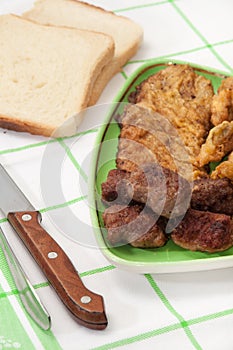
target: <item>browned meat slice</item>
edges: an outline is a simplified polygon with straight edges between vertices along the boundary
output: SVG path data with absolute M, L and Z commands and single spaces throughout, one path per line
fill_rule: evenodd
M 211 110 L 212 98 L 214 94 L 211 82 L 206 78 L 197 74 L 193 68 L 187 65 L 171 65 L 166 68 L 151 76 L 139 86 L 133 100 L 140 105 L 151 109 L 166 117 L 177 130 L 187 149 L 190 155 L 193 159 L 199 154 L 200 148 L 205 139 L 210 127 Z
M 101 185 L 102 193 L 102 200 L 107 204 L 108 202 L 123 203 L 127 202 L 129 198 L 128 198 L 127 194 L 124 190 L 124 186 L 123 182 L 124 180 L 128 180 L 130 176 L 130 173 L 123 171 L 119 169 L 113 169 L 108 172 L 107 180 Z
M 159 164 L 146 164 L 143 168 L 133 172 L 130 177 L 130 181 L 132 188 L 128 187 L 128 190 L 133 192 L 132 196 L 134 200 L 147 205 L 156 213 L 169 218 L 183 215 L 186 211 L 190 204 L 191 194 L 191 188 L 190 183 L 176 173 L 166 168 L 161 167 Z
M 200 251 L 213 253 L 214 252 L 222 251 L 232 247 L 233 243 L 233 223 L 230 216 L 223 214 L 218 214 L 209 212 L 199 211 L 190 208 L 181 222 L 173 231 L 171 235 L 172 240 L 178 245 L 186 249 L 194 251 L 198 250 Z
M 166 168 L 161 167 L 158 163 L 153 163 L 151 164 L 147 164 L 143 167 L 129 174 L 126 179 L 125 173 L 118 169 L 113 170 L 102 188 L 104 188 L 104 200 L 110 201 L 112 197 L 112 193 L 115 193 L 116 189 L 116 184 L 117 182 L 118 197 L 123 203 L 127 201 L 133 200 L 137 202 L 145 204 L 153 210 L 156 214 L 164 216 L 168 218 L 184 215 L 190 204 L 191 194 L 191 187 L 190 183 L 176 173 Z M 107 190 L 109 191 L 110 195 L 108 195 Z M 122 180 L 119 179 L 122 175 Z
M 135 247 L 146 248 L 151 248 L 160 247 L 164 245 L 168 239 L 156 222 L 156 218 L 150 210 L 146 210 L 140 205 L 128 206 L 118 205 L 114 205 L 107 208 L 103 214 L 104 224 L 108 231 L 107 238 L 109 242 L 112 246 L 118 246 L 124 244 L 130 244 Z
M 229 77 L 227 78 L 222 80 L 222 82 L 218 90 L 218 94 L 213 97 L 212 106 L 212 113 L 211 120 L 213 124 L 215 126 L 222 123 L 224 121 L 233 121 L 233 77 Z
M 191 207 L 198 210 L 215 212 L 218 213 L 222 213 L 228 215 L 233 215 L 233 185 L 230 180 L 226 178 L 220 179 L 204 179 L 196 180 L 194 183 L 191 200 Z

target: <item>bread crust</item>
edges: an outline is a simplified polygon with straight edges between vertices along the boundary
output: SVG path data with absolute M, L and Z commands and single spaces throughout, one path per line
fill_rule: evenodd
M 0 110 L 0 127 L 21 132 L 28 132 L 32 134 L 36 134 L 55 137 L 60 136 L 70 136 L 76 132 L 76 128 L 82 120 L 83 116 L 80 112 L 84 110 L 88 105 L 94 83 L 96 79 L 103 67 L 110 62 L 114 54 L 114 42 L 111 37 L 103 33 L 97 33 L 93 31 L 86 31 L 79 29 L 62 26 L 55 26 L 39 24 L 32 20 L 15 15 L 4 15 L 2 24 L 5 25 L 4 21 L 6 18 L 6 23 L 10 20 L 9 24 L 14 23 L 14 19 L 21 22 L 28 30 L 39 27 L 43 28 L 43 34 L 48 27 L 53 31 L 56 29 L 58 33 L 66 31 L 72 34 L 71 38 L 76 38 L 76 31 L 77 33 L 77 39 L 82 37 L 82 33 L 86 34 L 85 39 L 89 40 L 91 45 L 95 40 L 99 39 L 95 47 L 101 43 L 102 45 L 91 61 L 91 66 L 90 63 L 86 75 L 82 73 L 83 83 L 79 84 L 82 86 L 82 92 L 80 89 L 80 94 L 76 93 L 76 89 L 73 89 L 75 92 L 72 98 L 72 107 L 64 110 L 60 114 L 58 119 L 55 118 L 55 111 L 51 116 L 51 122 L 42 118 L 32 115 L 26 110 L 25 113 L 21 114 L 17 104 L 15 107 L 15 111 L 13 112 L 9 109 Z M 25 23 L 29 23 L 30 26 L 25 26 Z M 74 39 L 70 42 L 74 45 Z M 15 57 L 13 52 L 12 60 Z M 76 73 L 74 65 L 74 75 Z M 80 70 L 80 65 L 76 67 Z M 54 111 L 50 107 L 49 111 Z M 27 43 L 23 47 L 27 47 Z M 36 77 L 38 74 L 34 72 Z M 46 104 L 44 108 L 46 111 Z
M 132 42 L 132 46 L 128 48 L 127 52 L 124 55 L 113 58 L 110 66 L 106 65 L 102 70 L 97 78 L 93 87 L 93 90 L 89 100 L 88 107 L 93 105 L 99 100 L 100 96 L 107 84 L 113 76 L 121 71 L 123 66 L 130 58 L 136 54 L 140 46 L 143 39 L 143 34 L 141 34 L 141 38 L 136 42 Z M 101 12 L 111 15 L 115 18 L 116 14 L 112 11 L 106 10 L 98 6 L 82 1 L 81 4 Z M 126 20 L 131 23 L 132 21 L 126 17 L 117 15 L 117 17 Z M 68 0 L 66 1 L 77 3 L 81 2 L 78 0 Z
M 140 42 L 136 43 L 128 50 L 127 55 L 123 56 L 122 56 L 120 60 L 113 59 L 110 66 L 106 65 L 102 70 L 97 78 L 93 87 L 93 90 L 88 105 L 91 106 L 95 104 L 98 100 L 103 91 L 107 84 L 114 75 L 118 73 L 122 70 L 122 66 L 127 62 L 129 58 L 135 55 L 138 50 L 140 46 Z M 75 1 L 77 0 L 73 0 L 71 1 Z
M 53 132 L 53 128 L 48 128 L 48 126 L 43 125 L 40 123 L 35 123 L 28 121 L 22 121 L 15 118 L 7 117 L 9 116 L 0 115 L 0 127 L 4 129 L 15 130 L 13 131 L 22 132 L 27 132 L 35 135 L 39 135 L 46 136 L 46 137 L 51 136 Z
M 74 4 L 74 11 L 77 3 L 77 11 L 80 8 L 87 12 L 90 8 L 91 15 L 95 14 L 98 22 L 98 13 L 102 16 L 106 14 L 107 21 L 111 21 L 118 24 L 119 21 L 119 26 L 126 24 L 131 29 L 130 38 L 124 46 L 123 42 L 123 38 L 119 40 L 120 45 L 116 45 L 117 49 L 115 50 L 115 54 L 111 62 L 105 66 L 99 74 L 93 86 L 93 90 L 91 94 L 88 106 L 92 106 L 96 103 L 108 82 L 114 75 L 121 71 L 123 66 L 137 51 L 143 39 L 143 32 L 141 27 L 130 19 L 126 17 L 118 15 L 111 11 L 106 10 L 98 6 L 81 1 L 75 0 L 67 0 L 61 3 L 64 8 L 66 4 Z M 42 23 L 44 22 L 57 23 L 62 25 L 68 19 L 59 19 L 59 21 L 54 20 L 51 9 L 46 13 L 46 6 L 47 2 L 43 0 L 38 0 L 33 8 L 22 15 L 27 18 L 31 18 Z M 107 34 L 107 29 L 104 31 L 98 30 L 98 25 L 95 30 L 93 26 L 92 26 L 91 30 L 95 32 L 99 32 Z M 77 24 L 72 27 L 78 28 L 80 24 Z M 108 33 L 112 35 L 114 39 L 114 33 Z M 85 30 L 88 29 L 86 25 Z M 47 0 L 49 5 L 49 0 Z M 54 3 L 52 3 L 53 7 Z M 82 28 L 81 24 L 80 28 Z
M 92 4 L 85 2 L 87 1 L 71 0 L 67 0 L 68 2 L 81 3 L 83 4 L 81 5 L 84 5 L 88 7 L 93 8 L 96 10 L 100 10 L 99 11 L 115 15 L 113 11 L 106 10 L 102 8 L 99 6 Z

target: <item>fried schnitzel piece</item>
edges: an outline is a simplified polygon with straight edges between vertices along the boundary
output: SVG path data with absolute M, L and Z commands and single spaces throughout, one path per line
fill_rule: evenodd
M 219 214 L 191 209 L 189 209 L 183 219 L 180 223 L 173 231 L 171 235 L 172 240 L 178 245 L 186 249 L 194 251 L 198 251 L 209 252 L 211 253 L 216 252 L 223 251 L 233 246 L 233 222 L 230 216 L 223 214 Z
M 211 106 L 214 93 L 211 81 L 200 75 L 196 74 L 193 68 L 187 65 L 171 65 L 166 68 L 151 76 L 140 85 L 134 95 L 134 101 L 139 105 L 149 108 L 167 118 L 170 122 L 177 130 L 181 139 L 185 145 L 189 155 L 194 160 L 199 153 L 201 145 L 203 144 L 210 128 Z
M 158 163 L 162 166 L 171 170 L 177 172 L 188 180 L 192 181 L 194 171 L 192 163 L 186 147 L 175 127 L 164 117 L 157 113 L 147 108 L 136 105 L 127 105 L 118 121 L 122 127 L 119 139 L 117 158 L 117 167 L 122 170 L 125 170 L 129 172 L 135 171 L 139 167 L 146 163 Z M 194 169 L 199 173 L 207 174 L 199 169 L 198 169 Z
M 212 172 L 210 177 L 215 180 L 219 178 L 227 178 L 231 180 L 233 184 L 233 152 L 231 152 L 226 161 L 224 161 L 217 166 L 213 172 Z
M 199 156 L 198 155 L 197 160 L 200 166 L 203 166 L 208 163 L 214 161 L 219 161 L 227 154 L 233 150 L 233 121 L 229 122 L 225 121 L 211 129 L 209 133 L 205 143 L 202 145 Z
M 118 168 L 122 168 L 126 165 L 126 170 L 130 172 L 137 169 L 137 167 L 147 163 L 157 162 L 163 166 L 168 167 L 172 170 L 177 170 L 177 167 L 175 163 L 176 159 L 179 159 L 179 163 L 183 161 L 187 162 L 189 159 L 184 144 L 182 144 L 177 132 L 171 124 L 163 117 L 146 108 L 135 105 L 129 105 L 124 108 L 124 111 L 119 120 L 122 127 L 119 142 L 117 160 Z
M 154 217 L 152 212 L 148 209 L 145 210 L 142 205 L 126 206 L 121 205 L 117 204 L 107 208 L 104 212 L 103 215 L 104 224 L 108 231 L 107 238 L 111 245 L 115 246 L 117 245 L 128 244 L 128 243 L 135 247 L 146 248 L 150 248 L 161 247 L 167 242 L 167 238 L 162 229 L 157 223 Z
M 228 159 L 228 161 L 232 163 L 233 163 L 233 151 L 229 154 Z
M 224 121 L 232 121 L 233 119 L 233 77 L 229 77 L 227 78 L 222 80 L 222 82 L 219 88 L 218 89 L 218 94 L 217 94 L 213 97 L 212 106 L 212 112 L 211 121 L 215 126 L 222 123 Z

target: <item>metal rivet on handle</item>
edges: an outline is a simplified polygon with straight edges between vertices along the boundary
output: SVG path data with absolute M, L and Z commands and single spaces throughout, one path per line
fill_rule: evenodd
M 23 214 L 22 216 L 22 220 L 25 221 L 30 221 L 32 218 L 33 217 L 29 214 Z
M 49 260 L 50 259 L 54 259 L 57 258 L 58 254 L 55 252 L 49 252 L 48 255 Z
M 80 299 L 83 304 L 87 304 L 91 302 L 91 300 L 92 300 L 90 296 L 82 296 L 81 299 Z

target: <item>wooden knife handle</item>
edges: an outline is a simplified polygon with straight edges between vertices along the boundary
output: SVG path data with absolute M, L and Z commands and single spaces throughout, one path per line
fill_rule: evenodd
M 41 218 L 39 211 L 30 211 L 28 212 L 17 212 L 8 214 L 8 219 L 10 223 L 21 238 L 28 249 L 42 270 L 62 301 L 68 308 L 80 324 L 92 329 L 104 329 L 107 325 L 107 319 L 105 314 L 103 298 L 99 295 L 92 292 L 85 287 L 70 260 L 60 246 L 56 242 L 43 228 L 40 224 Z

